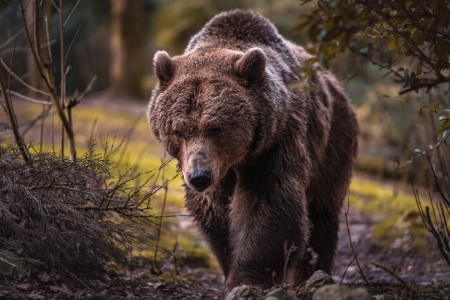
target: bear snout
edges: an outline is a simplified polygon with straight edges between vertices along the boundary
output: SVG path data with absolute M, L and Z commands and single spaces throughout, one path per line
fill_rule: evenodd
M 189 174 L 189 181 L 191 185 L 197 192 L 201 192 L 205 190 L 210 185 L 211 181 L 211 172 L 206 170 L 201 170 Z

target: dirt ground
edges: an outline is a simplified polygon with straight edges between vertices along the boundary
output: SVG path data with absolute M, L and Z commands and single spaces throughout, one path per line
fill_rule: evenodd
M 219 270 L 182 268 L 181 276 L 174 276 L 169 270 L 161 276 L 157 276 L 148 268 L 140 268 L 125 272 L 111 272 L 107 275 L 99 275 L 99 280 L 88 281 L 98 288 L 94 291 L 76 283 L 72 284 L 59 282 L 58 280 L 43 282 L 41 277 L 12 284 L 22 293 L 6 292 L 6 285 L 0 282 L 0 299 L 26 299 L 22 297 L 34 299 L 162 299 L 222 299 L 220 293 L 224 278 Z M 383 291 L 387 299 L 403 299 L 388 291 L 394 288 L 401 291 L 402 287 L 398 286 L 393 278 L 384 271 L 371 266 L 371 261 L 383 264 L 390 269 L 401 268 L 399 275 L 405 281 L 428 287 L 436 287 L 441 282 L 443 296 L 426 297 L 417 299 L 450 299 L 449 273 L 436 272 L 430 267 L 444 264 L 438 253 L 432 246 L 430 253 L 424 254 L 409 252 L 405 255 L 396 255 L 395 245 L 385 253 L 370 241 L 373 225 L 380 219 L 368 214 L 350 210 L 347 217 L 355 252 L 365 275 L 372 283 L 368 290 Z M 338 249 L 332 278 L 337 282 L 362 284 L 362 280 L 355 262 L 348 266 L 354 256 L 350 246 L 345 219 L 343 212 L 340 227 Z M 344 279 L 342 281 L 343 273 L 347 269 Z M 261 295 L 268 293 L 264 290 Z
M 401 269 L 399 276 L 407 281 L 412 281 L 418 284 L 429 285 L 434 282 L 445 281 L 450 281 L 450 273 L 436 272 L 437 269 L 445 269 L 445 262 L 441 257 L 437 247 L 430 247 L 429 252 L 425 253 L 415 252 L 414 250 L 406 251 L 400 248 L 401 241 L 395 240 L 387 251 L 383 251 L 374 244 L 370 239 L 372 234 L 373 227 L 377 222 L 381 221 L 383 217 L 356 211 L 350 208 L 348 215 L 348 222 L 355 253 L 366 277 L 370 278 L 374 281 L 392 281 L 393 279 L 384 271 L 370 264 L 373 262 L 382 264 L 391 269 Z M 339 235 L 338 249 L 333 272 L 333 278 L 340 281 L 345 270 L 350 262 L 353 258 L 353 254 L 350 246 L 344 212 L 343 211 L 341 219 Z M 347 269 L 343 282 L 351 282 L 362 280 L 355 262 Z M 429 241 L 433 246 L 437 243 L 431 238 Z

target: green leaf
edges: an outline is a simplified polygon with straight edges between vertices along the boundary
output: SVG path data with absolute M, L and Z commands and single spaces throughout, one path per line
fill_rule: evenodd
M 436 103 L 434 107 L 434 111 L 435 109 L 436 111 L 440 109 L 440 107 L 439 109 L 440 103 Z
M 383 94 L 382 97 L 389 98 L 390 98 L 390 96 L 386 94 Z
M 445 132 L 450 129 L 450 125 L 446 123 L 444 123 L 438 131 L 437 133 L 438 135 Z
M 315 49 L 313 48 L 307 48 L 306 50 L 309 54 L 314 55 L 316 55 L 317 54 Z
M 415 73 L 416 76 L 419 76 L 422 72 L 422 64 L 419 63 L 416 68 Z
M 397 48 L 397 46 L 395 42 L 395 40 L 392 40 L 387 47 L 387 51 L 393 50 L 393 49 Z

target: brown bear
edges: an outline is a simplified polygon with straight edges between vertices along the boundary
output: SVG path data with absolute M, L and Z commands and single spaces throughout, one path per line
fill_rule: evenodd
M 282 38 L 271 23 L 259 15 L 238 10 L 217 15 L 192 39 L 183 55 L 172 58 L 164 51 L 158 51 L 154 58 L 154 68 L 158 83 L 150 101 L 148 115 L 150 127 L 157 139 L 163 143 L 168 153 L 177 159 L 186 185 L 186 207 L 220 264 L 226 278 L 222 292 L 227 293 L 236 286 L 245 284 L 263 289 L 282 282 L 298 284 L 305 280 L 316 270 L 331 272 L 337 244 L 340 212 L 352 175 L 352 167 L 357 151 L 358 124 L 350 102 L 337 80 L 327 71 L 319 71 L 307 79 L 308 94 L 292 84 L 303 78 L 299 68 L 311 57 L 304 49 Z M 319 255 L 316 263 L 311 265 L 306 249 L 310 247 Z

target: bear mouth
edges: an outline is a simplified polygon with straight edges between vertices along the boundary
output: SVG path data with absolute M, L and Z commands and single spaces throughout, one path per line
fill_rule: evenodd
M 196 188 L 198 187 L 193 188 L 195 187 L 192 187 L 193 190 L 200 193 L 206 190 L 208 187 Z

